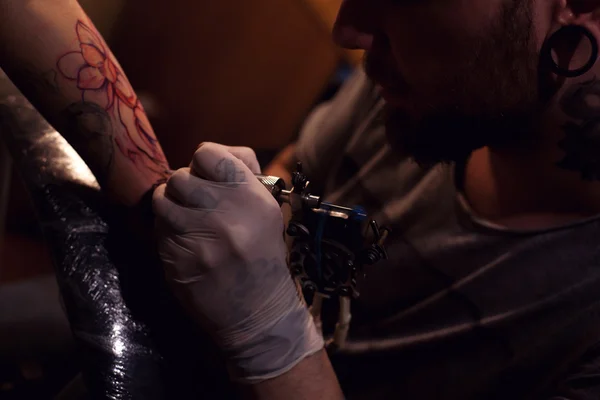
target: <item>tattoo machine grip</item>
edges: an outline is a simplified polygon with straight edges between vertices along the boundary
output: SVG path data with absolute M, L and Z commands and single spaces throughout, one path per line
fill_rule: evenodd
M 281 205 L 282 203 L 282 194 L 286 189 L 286 185 L 283 179 L 278 177 L 273 176 L 261 175 L 256 175 L 257 178 Z
M 306 189 L 308 182 L 304 185 L 297 185 L 291 190 L 287 190 L 285 182 L 282 178 L 257 174 L 256 177 L 274 197 L 281 206 L 284 203 L 290 204 L 293 210 L 298 209 L 304 205 L 305 205 L 311 208 L 319 208 L 321 205 L 321 198 L 310 194 Z

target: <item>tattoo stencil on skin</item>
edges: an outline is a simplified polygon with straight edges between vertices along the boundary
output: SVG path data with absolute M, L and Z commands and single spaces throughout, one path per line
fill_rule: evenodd
M 96 103 L 110 114 L 113 124 L 113 141 L 119 151 L 139 168 L 151 171 L 162 176 L 169 176 L 169 168 L 159 143 L 154 134 L 141 103 L 135 94 L 129 82 L 98 33 L 79 19 L 76 25 L 76 32 L 80 47 L 80 51 L 71 51 L 61 56 L 57 62 L 57 69 L 62 77 L 77 84 L 77 88 L 81 91 L 82 103 Z M 76 107 L 72 104 L 69 108 Z
M 600 82 L 595 78 L 569 88 L 560 101 L 560 107 L 565 114 L 578 122 L 571 121 L 564 124 L 565 138 L 559 143 L 559 147 L 564 151 L 565 155 L 563 159 L 557 163 L 558 167 L 571 171 L 579 172 L 584 180 L 591 181 L 600 180 Z

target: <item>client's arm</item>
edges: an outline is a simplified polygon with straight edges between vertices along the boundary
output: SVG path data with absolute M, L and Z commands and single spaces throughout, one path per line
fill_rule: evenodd
M 119 64 L 92 23 L 75 0 L 0 0 L 0 66 L 29 100 L 75 149 L 93 171 L 104 190 L 114 199 L 125 205 L 134 205 L 155 183 L 167 178 L 169 166 L 141 105 Z

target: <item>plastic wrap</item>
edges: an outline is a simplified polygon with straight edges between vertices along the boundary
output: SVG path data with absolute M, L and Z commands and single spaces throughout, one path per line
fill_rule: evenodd
M 153 250 L 129 233 L 122 224 L 124 214 L 106 203 L 89 168 L 66 142 L 39 114 L 0 71 L 0 138 L 5 140 L 15 166 L 29 190 L 46 239 L 49 243 L 54 260 L 56 276 L 72 331 L 81 349 L 82 373 L 92 399 L 152 399 L 229 398 L 224 370 L 214 356 L 213 349 L 189 324 L 163 284 L 162 273 Z

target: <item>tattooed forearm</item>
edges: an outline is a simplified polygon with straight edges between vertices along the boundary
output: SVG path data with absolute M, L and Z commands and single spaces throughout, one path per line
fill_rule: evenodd
M 168 163 L 140 102 L 119 64 L 102 38 L 77 2 L 65 2 L 60 13 L 56 13 L 56 5 L 52 2 L 16 2 L 10 9 L 10 16 L 0 13 L 0 66 L 27 98 L 54 127 L 76 150 L 92 170 L 105 191 L 114 199 L 129 205 L 137 203 L 147 191 L 170 174 Z
M 97 32 L 82 21 L 78 21 L 75 28 L 80 47 L 79 51 L 71 51 L 61 56 L 57 62 L 57 68 L 63 78 L 76 84 L 81 93 L 82 103 L 95 103 L 106 111 L 115 126 L 112 140 L 119 152 L 138 167 L 150 169 L 158 174 L 166 175 L 169 169 L 161 149 L 140 102 L 123 72 Z
M 559 168 L 580 173 L 585 180 L 600 180 L 600 81 L 595 79 L 575 85 L 568 90 L 561 99 L 560 104 L 561 109 L 566 115 L 574 120 L 564 124 L 565 138 L 558 144 L 565 154 L 563 159 L 558 164 Z

